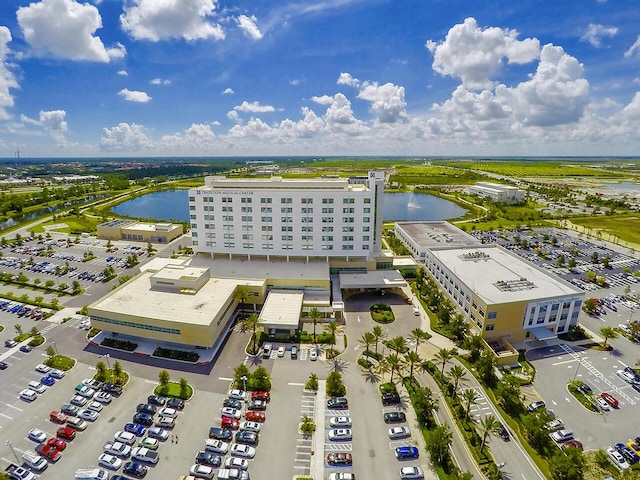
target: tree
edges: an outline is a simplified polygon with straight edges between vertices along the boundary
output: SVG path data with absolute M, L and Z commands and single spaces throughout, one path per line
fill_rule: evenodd
M 302 421 L 300 427 L 300 431 L 305 435 L 303 436 L 308 437 L 312 435 L 316 430 L 316 425 L 313 421 L 312 418 L 305 414 L 304 414 L 302 418 Z
M 159 383 L 162 386 L 167 386 L 170 381 L 170 375 L 168 371 L 166 370 L 161 370 L 158 375 Z
M 486 443 L 488 437 L 490 433 L 499 434 L 501 423 L 492 415 L 485 415 L 480 421 L 480 435 L 482 439 L 480 450 L 481 451 L 483 450 Z
M 260 365 L 256 369 L 253 373 L 251 373 L 249 382 L 254 390 L 265 391 L 271 391 L 271 384 L 270 377 L 268 372 L 264 366 Z
M 480 379 L 487 385 L 491 387 L 495 385 L 497 378 L 495 372 L 496 365 L 497 365 L 495 357 L 491 352 L 485 351 L 480 357 L 476 365 Z
M 326 395 L 330 397 L 340 397 L 346 395 L 346 388 L 343 382 L 341 373 L 333 369 L 328 375 L 326 381 Z
M 183 377 L 179 379 L 180 396 L 185 398 L 188 394 L 189 389 L 189 385 L 187 379 Z
M 234 385 L 237 386 L 243 386 L 242 378 L 243 376 L 249 378 L 250 372 L 248 367 L 243 363 L 240 363 L 234 370 Z
M 422 361 L 421 357 L 419 356 L 417 352 L 413 351 L 410 351 L 405 354 L 404 358 L 404 362 L 409 365 L 410 371 L 408 376 L 413 377 L 414 366 Z
M 241 315 L 245 314 L 244 313 L 244 310 L 245 304 L 250 298 L 251 297 L 249 293 L 246 289 L 242 287 L 238 287 L 235 291 L 233 295 L 234 299 L 235 300 L 240 303 L 240 307 Z
M 589 298 L 584 300 L 583 305 L 583 309 L 586 313 L 590 315 L 594 315 L 598 309 L 597 301 L 593 298 Z
M 253 313 L 241 321 L 240 325 L 241 331 L 252 331 L 251 350 L 252 353 L 257 353 L 256 344 L 257 339 L 256 334 L 257 329 L 259 328 L 261 324 L 257 313 Z
M 95 376 L 96 380 L 104 382 L 107 378 L 107 368 L 105 363 L 101 361 L 98 361 L 96 365 L 96 372 Z
M 327 333 L 331 335 L 331 344 L 335 346 L 336 340 L 336 336 L 343 333 L 343 328 L 334 320 L 329 323 L 324 327 L 324 331 Z
M 116 382 L 117 384 L 123 374 L 123 370 L 122 366 L 119 361 L 115 360 L 113 367 L 113 374 Z
M 394 376 L 394 372 L 397 372 L 400 376 L 400 371 L 404 365 L 404 363 L 400 357 L 395 353 L 386 356 L 384 360 L 389 367 L 391 374 L 390 383 L 393 383 Z
M 465 389 L 462 393 L 462 401 L 464 406 L 465 416 L 466 419 L 469 419 L 470 414 L 470 410 L 472 406 L 476 405 L 476 404 L 480 397 L 476 391 L 472 389 Z
M 609 326 L 604 326 L 600 328 L 599 332 L 604 338 L 604 342 L 603 347 L 606 348 L 608 344 L 609 343 L 607 343 L 609 339 L 614 339 L 618 337 L 618 334 L 614 328 Z
M 81 283 L 77 280 L 74 280 L 72 283 L 72 294 L 75 295 L 76 295 L 82 292 L 82 287 Z
M 585 459 L 581 451 L 576 448 L 570 448 L 558 453 L 549 459 L 549 466 L 553 480 L 582 480 L 585 463 Z
M 412 399 L 417 418 L 420 424 L 425 425 L 429 428 L 433 428 L 435 425 L 435 419 L 432 413 L 438 410 L 438 405 L 436 401 L 433 397 L 432 391 L 427 387 L 417 388 Z
M 399 354 L 403 353 L 407 351 L 407 347 L 405 338 L 401 336 L 397 336 L 387 341 L 386 346 L 391 350 Z
M 309 310 L 308 316 L 311 320 L 313 325 L 313 341 L 314 345 L 317 345 L 316 336 L 316 326 L 320 318 L 322 318 L 323 314 L 315 307 L 314 307 Z
M 467 350 L 469 350 L 469 362 L 474 363 L 479 359 L 482 352 L 484 351 L 485 347 L 484 341 L 480 335 L 470 335 L 465 338 L 464 345 Z
M 427 332 L 419 328 L 415 328 L 410 332 L 409 339 L 410 341 L 415 342 L 415 352 L 417 353 L 419 346 L 423 341 L 427 341 L 432 336 Z
M 46 354 L 50 357 L 52 357 L 56 355 L 55 349 L 53 345 L 48 345 L 46 349 Z
M 18 335 L 19 336 L 23 334 L 23 330 L 21 325 L 19 324 L 15 324 L 14 327 L 15 330 Z
M 376 358 L 378 355 L 378 343 L 382 340 L 383 340 L 387 337 L 387 333 L 383 331 L 381 327 L 377 325 L 373 327 L 372 332 L 373 335 L 375 340 L 375 350 Z
M 440 425 L 426 432 L 425 437 L 426 447 L 432 461 L 439 465 L 445 464 L 449 455 L 449 448 L 452 438 L 452 433 L 446 425 Z
M 447 363 L 455 356 L 456 352 L 454 349 L 440 349 L 435 355 L 434 360 L 436 363 L 441 364 L 441 373 L 444 374 L 444 369 Z
M 34 337 L 39 335 L 40 333 L 37 327 L 33 326 L 30 331 L 30 335 Z
M 513 381 L 515 379 L 510 375 L 505 375 L 498 383 L 496 389 L 496 394 L 498 401 L 504 410 L 511 416 L 516 417 L 525 409 L 521 399 L 521 392 L 517 383 Z
M 375 340 L 375 339 L 374 335 L 370 332 L 365 332 L 362 337 L 357 341 L 366 348 L 364 349 L 369 351 L 371 344 L 372 346 Z
M 464 378 L 466 374 L 466 370 L 462 366 L 458 365 L 453 365 L 448 372 L 448 377 L 453 386 L 453 397 L 456 397 L 457 395 L 458 386 L 466 382 L 466 378 Z
M 315 373 L 311 373 L 308 380 L 305 385 L 305 388 L 308 390 L 317 391 L 318 389 L 318 378 L 316 374 Z

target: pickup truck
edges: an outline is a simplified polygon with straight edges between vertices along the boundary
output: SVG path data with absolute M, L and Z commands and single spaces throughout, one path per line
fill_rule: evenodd
M 27 469 L 23 467 L 14 464 L 10 464 L 5 470 L 11 480 L 36 480 L 36 475 Z
M 123 458 L 128 458 L 131 452 L 131 446 L 125 444 L 121 442 L 113 441 L 109 441 L 104 444 L 103 448 L 103 452 Z
M 218 480 L 250 480 L 249 472 L 238 469 L 219 469 L 218 474 Z
M 147 463 L 157 464 L 159 460 L 159 455 L 158 453 L 147 448 L 141 447 L 137 447 L 132 450 L 132 459 Z

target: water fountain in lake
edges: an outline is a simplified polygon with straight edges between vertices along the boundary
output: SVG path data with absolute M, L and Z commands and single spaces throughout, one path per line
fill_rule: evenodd
M 409 197 L 408 204 L 407 202 L 407 207 L 411 209 L 420 209 L 421 207 L 417 202 L 415 196 L 416 195 L 412 192 Z

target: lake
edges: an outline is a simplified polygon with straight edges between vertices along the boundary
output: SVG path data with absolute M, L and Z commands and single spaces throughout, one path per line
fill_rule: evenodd
M 400 193 L 384 193 L 383 217 L 384 221 L 401 220 L 419 221 L 442 220 L 463 216 L 467 211 L 454 203 L 428 194 Z M 189 222 L 188 190 L 168 190 L 148 194 L 120 204 L 112 209 L 115 214 L 136 218 L 153 218 L 164 221 L 174 221 Z

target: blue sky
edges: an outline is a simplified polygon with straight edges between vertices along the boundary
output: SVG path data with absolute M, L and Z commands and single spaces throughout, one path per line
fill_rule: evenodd
M 40 0 L 36 1 L 2 0 L 0 4 L 0 157 L 13 157 L 18 149 L 23 157 L 247 155 L 456 155 L 638 155 L 640 141 L 640 3 L 608 0 L 492 0 L 302 0 L 297 2 L 257 0 Z

